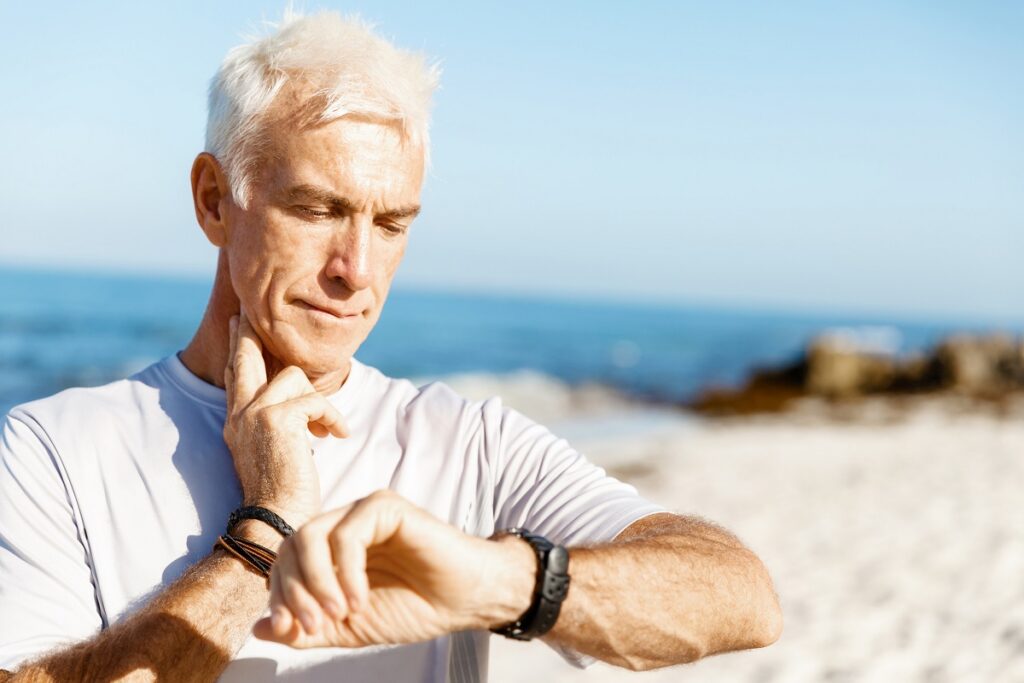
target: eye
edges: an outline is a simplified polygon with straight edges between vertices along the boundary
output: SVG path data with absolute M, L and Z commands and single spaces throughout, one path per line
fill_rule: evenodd
M 378 225 L 380 225 L 385 231 L 388 235 L 393 236 L 398 236 L 404 234 L 406 231 L 406 227 L 393 224 L 382 223 Z
M 331 212 L 326 210 L 305 206 L 297 207 L 298 211 L 311 218 L 319 220 L 330 217 Z

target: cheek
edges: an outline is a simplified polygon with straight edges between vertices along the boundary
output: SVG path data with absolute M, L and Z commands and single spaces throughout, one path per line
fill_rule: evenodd
M 274 259 L 269 258 L 274 252 L 263 237 L 267 233 L 264 229 L 250 225 L 247 229 L 237 231 L 228 247 L 228 259 L 232 284 L 245 312 L 256 322 L 267 318 L 266 306 L 269 292 L 275 279 L 272 277 L 275 267 Z

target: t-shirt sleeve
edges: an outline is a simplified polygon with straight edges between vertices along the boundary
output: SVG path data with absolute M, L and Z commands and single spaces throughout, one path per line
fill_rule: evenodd
M 501 406 L 500 399 L 494 398 L 484 404 L 485 419 L 497 420 L 500 427 L 491 433 L 497 437 L 497 461 L 499 466 L 494 500 L 496 529 L 524 527 L 547 538 L 555 543 L 569 547 L 610 541 L 621 531 L 640 518 L 666 510 L 640 496 L 635 488 L 607 474 L 604 469 L 590 462 L 564 439 L 514 409 Z M 579 667 L 588 666 L 596 660 L 565 648 L 554 647 L 568 662 Z
M 6 416 L 0 435 L 0 669 L 12 670 L 26 660 L 59 646 L 88 637 L 102 626 L 86 550 L 73 509 L 72 500 L 61 474 L 58 459 L 43 431 L 29 416 Z
M 483 410 L 499 420 L 496 488 L 494 502 L 496 528 L 524 527 L 564 546 L 592 544 L 611 540 L 622 530 L 638 519 L 665 509 L 642 498 L 634 487 L 607 474 L 604 469 L 590 462 L 564 439 L 514 409 L 500 406 L 500 399 L 491 399 Z

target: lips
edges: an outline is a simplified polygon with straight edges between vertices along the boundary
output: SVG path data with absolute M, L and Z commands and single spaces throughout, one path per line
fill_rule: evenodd
M 319 311 L 335 316 L 333 317 L 341 318 L 352 317 L 360 315 L 361 311 L 356 311 L 348 312 L 330 305 L 331 304 L 315 304 L 301 299 L 297 302 L 310 309 Z

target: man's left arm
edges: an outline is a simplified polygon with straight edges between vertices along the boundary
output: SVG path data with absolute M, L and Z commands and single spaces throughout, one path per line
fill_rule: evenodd
M 262 620 L 255 629 L 256 636 L 298 647 L 349 646 L 423 641 L 455 631 L 496 627 L 515 620 L 531 605 L 538 562 L 530 545 L 512 535 L 487 540 L 465 534 L 390 491 L 380 491 L 347 508 L 321 514 L 284 542 L 272 579 L 272 618 Z M 778 637 L 782 621 L 771 582 L 759 560 L 728 533 L 702 522 L 663 513 L 639 519 L 608 545 L 570 550 L 571 583 L 561 616 L 548 636 L 553 642 L 623 667 L 646 669 L 691 661 L 718 652 L 768 645 Z M 318 627 L 307 633 L 296 617 L 305 612 Z M 328 602 L 341 608 L 325 611 Z
M 663 512 L 637 520 L 606 545 L 570 549 L 570 588 L 556 625 L 544 640 L 636 671 L 693 661 L 712 654 L 768 646 L 779 638 L 782 628 L 782 615 L 770 577 L 761 561 L 729 532 L 703 520 Z

